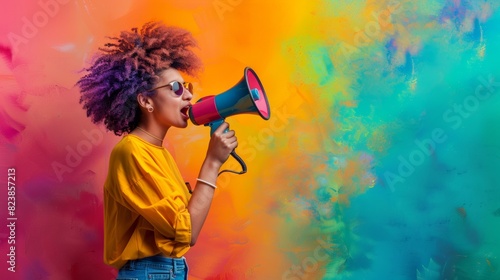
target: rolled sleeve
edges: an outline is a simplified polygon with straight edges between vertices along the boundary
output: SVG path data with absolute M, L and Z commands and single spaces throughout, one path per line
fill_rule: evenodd
M 187 210 L 180 213 L 178 213 L 177 218 L 175 224 L 175 240 L 176 242 L 189 244 L 191 241 L 191 218 L 189 213 Z
M 191 238 L 191 219 L 186 205 L 183 201 L 179 192 L 175 190 L 170 181 L 158 185 L 154 183 L 152 185 L 146 178 L 138 182 L 134 183 L 130 189 L 122 189 L 124 199 L 130 207 L 150 223 L 160 234 L 166 238 L 172 239 L 177 242 L 190 244 Z

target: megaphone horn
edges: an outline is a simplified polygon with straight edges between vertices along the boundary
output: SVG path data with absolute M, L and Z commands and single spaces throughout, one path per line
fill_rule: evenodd
M 203 125 L 211 127 L 210 136 L 223 123 L 225 118 L 233 115 L 242 114 L 255 114 L 259 115 L 265 120 L 270 119 L 270 106 L 264 89 L 260 80 L 254 70 L 247 66 L 244 70 L 244 76 L 238 83 L 228 90 L 222 93 L 202 98 L 192 105 L 189 111 L 190 120 L 196 125 Z M 239 161 L 243 168 L 243 172 L 236 172 L 229 170 L 224 170 L 218 174 L 228 171 L 239 174 L 246 173 L 246 167 L 241 159 L 234 151 L 230 154 Z

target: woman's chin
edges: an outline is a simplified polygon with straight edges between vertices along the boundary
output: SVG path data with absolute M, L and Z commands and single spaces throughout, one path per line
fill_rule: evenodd
M 173 125 L 177 128 L 182 128 L 180 129 L 184 128 L 187 128 L 188 124 L 188 122 L 186 121 L 184 122 L 179 123 L 175 125 Z

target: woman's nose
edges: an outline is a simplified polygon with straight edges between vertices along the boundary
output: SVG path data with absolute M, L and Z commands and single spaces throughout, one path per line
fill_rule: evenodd
M 188 101 L 192 99 L 193 98 L 193 94 L 187 89 L 185 89 L 183 95 L 183 99 L 188 100 Z

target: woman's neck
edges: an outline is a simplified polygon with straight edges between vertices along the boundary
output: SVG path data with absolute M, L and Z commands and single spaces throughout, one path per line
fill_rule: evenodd
M 152 144 L 161 146 L 163 145 L 163 141 L 165 137 L 168 130 L 168 129 L 169 128 L 165 129 L 158 127 L 156 128 L 153 126 L 140 123 L 131 133 L 132 134 L 138 136 L 142 138 L 148 142 Z

